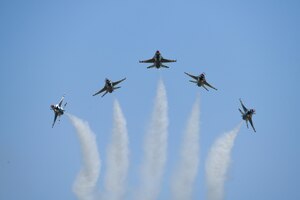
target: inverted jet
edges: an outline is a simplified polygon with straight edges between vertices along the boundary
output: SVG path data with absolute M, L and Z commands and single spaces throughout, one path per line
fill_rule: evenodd
M 239 110 L 242 115 L 242 119 L 246 121 L 247 128 L 249 128 L 248 125 L 248 121 L 249 121 L 255 133 L 256 131 L 254 127 L 252 119 L 252 115 L 255 114 L 255 110 L 253 109 L 247 109 L 242 102 L 241 98 L 240 100 L 239 98 L 242 108 L 243 108 L 243 112 L 240 108 Z
M 192 75 L 186 72 L 183 72 L 187 75 L 194 79 L 195 80 L 190 80 L 190 82 L 196 83 L 198 87 L 202 87 L 201 86 L 208 91 L 210 91 L 205 87 L 207 86 L 213 89 L 217 90 L 216 88 L 211 85 L 206 81 L 205 74 L 203 73 L 198 76 Z
M 62 96 L 62 97 L 58 104 L 55 105 L 51 105 L 50 108 L 51 109 L 54 111 L 54 120 L 52 125 L 52 129 L 57 119 L 58 116 L 59 118 L 59 122 L 60 120 L 60 116 L 63 115 L 65 110 L 63 109 L 66 107 L 67 103 L 63 104 L 65 105 L 63 107 L 62 105 L 64 98 L 64 96 Z
M 118 84 L 126 79 L 126 78 L 120 80 L 115 82 L 113 82 L 110 80 L 106 78 L 105 80 L 105 84 L 103 88 L 99 91 L 92 95 L 94 96 L 99 94 L 103 92 L 105 92 L 101 97 L 105 96 L 108 92 L 111 93 L 116 89 L 122 88 L 120 87 L 114 87 Z
M 156 67 L 158 69 L 161 67 L 166 68 L 170 68 L 162 63 L 165 63 L 176 62 L 176 60 L 172 60 L 163 58 L 160 52 L 158 51 L 156 51 L 155 56 L 154 54 L 153 58 L 147 60 L 139 61 L 139 63 L 153 63 L 153 65 L 147 67 L 148 69 L 151 68 Z

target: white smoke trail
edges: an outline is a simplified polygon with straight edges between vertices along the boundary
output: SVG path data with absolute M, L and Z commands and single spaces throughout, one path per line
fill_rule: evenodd
M 145 141 L 145 148 L 144 146 L 145 155 L 142 167 L 142 180 L 141 189 L 139 194 L 138 199 L 149 200 L 153 200 L 157 198 L 159 194 L 160 190 L 160 185 L 166 161 L 167 153 L 167 147 L 168 125 L 168 115 L 167 111 L 168 109 L 166 92 L 164 84 L 161 79 L 158 84 L 157 93 L 155 100 L 154 109 L 151 120 L 149 129 L 146 134 Z
M 199 160 L 199 132 L 200 128 L 199 121 L 200 116 L 199 105 L 199 100 L 197 99 L 193 106 L 192 111 L 187 124 L 186 130 L 184 134 L 183 143 L 181 149 L 181 153 L 179 165 L 175 172 L 171 186 L 172 194 L 174 200 L 187 200 L 192 199 L 192 195 L 193 185 L 198 172 Z
M 82 159 L 83 165 L 81 170 L 77 176 L 73 186 L 73 191 L 77 196 L 79 200 L 95 200 L 95 191 L 97 182 L 100 172 L 100 168 L 101 164 L 99 155 L 97 147 L 96 138 L 95 134 L 93 133 L 88 124 L 88 123 L 72 115 L 67 114 L 73 126 L 75 127 L 80 144 L 82 153 Z
M 112 200 L 119 200 L 124 199 L 125 187 L 125 183 L 127 175 L 129 163 L 129 159 L 128 136 L 126 125 L 126 121 L 124 117 L 120 106 L 117 100 L 115 100 L 114 105 L 114 118 L 112 138 L 111 144 L 108 148 L 107 163 L 107 173 L 105 181 L 106 197 L 105 199 Z
M 224 184 L 226 179 L 227 173 L 231 160 L 231 151 L 235 141 L 235 139 L 241 127 L 241 122 L 238 126 L 231 131 L 223 135 L 217 139 L 211 148 L 206 162 L 206 176 L 207 194 L 208 200 L 220 200 L 224 199 Z

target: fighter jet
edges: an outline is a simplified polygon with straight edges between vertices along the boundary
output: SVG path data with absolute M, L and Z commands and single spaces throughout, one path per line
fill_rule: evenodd
M 114 82 L 113 82 L 110 80 L 106 78 L 105 80 L 105 84 L 103 88 L 99 91 L 92 95 L 94 96 L 99 94 L 105 91 L 105 92 L 101 97 L 105 96 L 108 92 L 111 93 L 116 89 L 118 89 L 121 87 L 114 87 L 118 84 L 126 79 L 125 77 L 124 79 Z
M 213 89 L 217 90 L 216 88 L 211 85 L 207 82 L 205 77 L 205 73 L 203 73 L 198 76 L 192 75 L 186 72 L 183 72 L 187 75 L 194 79 L 195 80 L 190 80 L 190 82 L 196 83 L 198 87 L 202 87 L 201 86 L 208 91 L 210 91 L 204 86 L 207 86 Z
M 176 60 L 172 60 L 166 59 L 162 57 L 160 52 L 157 50 L 154 56 L 153 57 L 153 58 L 147 60 L 139 61 L 139 63 L 153 63 L 153 65 L 147 67 L 148 69 L 151 68 L 156 67 L 158 70 L 160 67 L 169 68 L 168 66 L 164 65 L 163 64 L 163 63 L 176 62 Z
M 63 104 L 65 105 L 63 107 L 62 105 L 64 98 L 64 96 L 62 96 L 62 97 L 58 104 L 54 105 L 51 105 L 50 108 L 51 109 L 54 111 L 54 120 L 52 125 L 52 129 L 56 121 L 57 117 L 59 117 L 59 122 L 60 120 L 60 116 L 63 115 L 65 110 L 63 109 L 66 107 L 67 103 Z
M 254 109 L 250 109 L 248 110 L 243 104 L 241 99 L 239 99 L 242 107 L 243 108 L 243 112 L 240 108 L 239 110 L 242 115 L 243 120 L 247 121 L 246 122 L 247 128 L 249 128 L 248 125 L 248 121 L 249 121 L 255 133 L 256 131 L 254 127 L 252 119 L 252 115 L 255 114 L 255 110 Z

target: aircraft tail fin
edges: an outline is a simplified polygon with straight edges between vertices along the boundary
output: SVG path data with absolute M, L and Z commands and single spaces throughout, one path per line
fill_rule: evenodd
M 117 89 L 121 88 L 120 85 L 119 87 L 115 87 L 113 88 L 114 90 Z
M 170 68 L 168 66 L 161 64 L 161 67 L 168 68 Z

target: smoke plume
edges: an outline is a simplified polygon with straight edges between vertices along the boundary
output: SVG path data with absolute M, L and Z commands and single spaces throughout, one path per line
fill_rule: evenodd
M 164 167 L 166 162 L 167 152 L 168 121 L 168 109 L 166 92 L 164 84 L 161 79 L 158 84 L 157 93 L 155 100 L 154 109 L 148 130 L 145 137 L 144 156 L 144 160 L 142 166 L 142 182 L 140 191 L 138 199 L 153 200 L 157 198 L 159 194 L 162 176 L 164 171 Z
M 88 123 L 72 115 L 67 114 L 72 124 L 75 128 L 78 136 L 81 148 L 82 156 L 82 168 L 77 177 L 74 183 L 73 188 L 73 192 L 75 193 L 79 200 L 95 200 L 95 191 L 97 182 L 100 172 L 100 168 L 101 164 L 96 142 L 96 136 L 89 127 Z
M 235 139 L 241 127 L 241 122 L 238 126 L 231 131 L 223 135 L 217 139 L 211 148 L 207 159 L 205 168 L 206 172 L 206 176 L 207 194 L 208 200 L 220 200 L 224 199 L 224 184 L 226 179 L 227 173 L 231 160 L 231 151 L 235 141 Z
M 126 121 L 124 117 L 120 105 L 116 99 L 114 102 L 114 114 L 113 118 L 114 120 L 113 125 L 112 138 L 111 143 L 108 148 L 107 161 L 107 172 L 105 180 L 106 200 L 119 200 L 124 199 L 125 187 L 125 183 L 127 175 L 129 163 L 129 159 L 128 136 L 126 125 Z
M 174 200 L 192 200 L 192 194 L 193 186 L 195 179 L 197 175 L 199 162 L 199 122 L 199 118 L 200 113 L 199 108 L 199 100 L 197 99 L 193 106 L 191 114 L 187 123 L 187 126 L 184 135 L 183 142 L 181 148 L 179 165 L 175 172 L 171 186 L 172 194 Z

